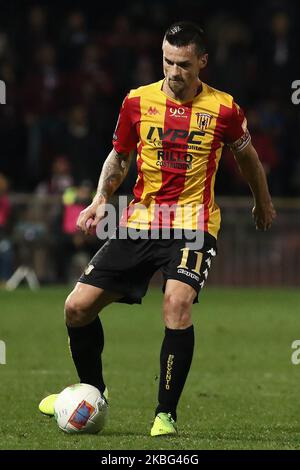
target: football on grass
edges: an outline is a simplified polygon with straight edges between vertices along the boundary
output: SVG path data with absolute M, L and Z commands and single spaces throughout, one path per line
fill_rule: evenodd
M 107 417 L 108 407 L 107 402 L 98 389 L 91 385 L 81 383 L 79 384 L 71 385 L 64 389 L 58 396 L 55 403 L 55 418 L 59 428 L 68 433 L 87 433 L 92 434 L 97 433 L 103 429 Z

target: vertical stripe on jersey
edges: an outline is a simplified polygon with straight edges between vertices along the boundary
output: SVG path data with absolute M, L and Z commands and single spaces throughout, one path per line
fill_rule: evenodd
M 143 161 L 142 157 L 142 153 L 143 143 L 140 137 L 140 142 L 137 151 L 137 169 L 138 177 L 135 185 L 133 191 L 134 195 L 134 199 L 131 204 L 137 203 L 141 200 L 141 196 L 143 192 L 144 186 L 144 180 L 143 173 L 141 169 Z M 141 108 L 140 97 L 136 97 L 132 98 L 129 98 L 130 102 L 131 110 L 131 121 L 136 124 L 136 133 L 140 136 Z M 129 205 L 123 212 L 121 218 L 120 225 L 124 226 L 128 224 L 127 223 L 134 209 L 133 205 Z
M 143 174 L 141 168 L 143 162 L 142 157 L 142 153 L 143 143 L 140 137 L 140 142 L 137 151 L 137 165 L 138 179 L 135 186 L 133 190 L 135 198 L 135 202 L 139 202 L 143 191 L 144 183 Z M 132 107 L 131 116 L 132 122 L 136 122 L 136 133 L 140 136 L 141 108 L 140 97 L 130 98 L 132 102 Z
M 219 113 L 216 122 L 213 138 L 211 145 L 211 149 L 208 158 L 208 162 L 206 171 L 204 192 L 203 193 L 204 215 L 204 231 L 208 231 L 209 213 L 211 198 L 213 194 L 212 189 L 212 179 L 216 172 L 217 164 L 217 150 L 221 147 L 220 134 L 222 131 L 223 124 L 222 117 L 223 119 L 223 114 L 228 112 L 228 108 L 226 106 L 220 105 Z
M 161 186 L 155 197 L 155 206 L 154 217 L 150 225 L 151 228 L 155 228 L 162 227 L 162 210 L 158 211 L 158 208 L 163 204 L 169 207 L 177 203 L 181 193 L 184 190 L 187 168 L 168 168 L 160 167 L 162 180 Z M 169 128 L 174 130 L 178 129 L 189 132 L 191 118 L 192 102 L 180 106 L 176 103 L 166 98 L 166 104 L 164 126 L 164 135 Z M 180 152 L 183 156 L 187 151 L 187 138 L 178 137 L 173 146 L 171 141 L 164 138 L 162 142 L 162 147 L 164 152 L 172 152 L 170 151 Z M 171 115 L 170 108 L 176 109 L 181 108 L 185 109 L 184 117 L 177 114 Z M 172 227 L 172 223 L 175 215 L 173 212 L 168 227 Z M 178 148 L 176 144 L 180 144 L 182 147 Z M 179 161 L 184 163 L 184 160 Z

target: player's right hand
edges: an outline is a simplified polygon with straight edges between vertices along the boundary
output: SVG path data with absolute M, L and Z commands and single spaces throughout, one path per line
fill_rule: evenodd
M 80 212 L 79 216 L 77 220 L 77 227 L 81 230 L 86 234 L 90 234 L 95 233 L 96 228 L 98 223 L 104 218 L 105 212 L 105 208 L 106 200 L 102 195 L 98 199 L 93 201 L 90 205 Z
M 267 202 L 268 203 L 258 205 L 258 204 L 255 205 L 252 211 L 252 215 L 256 226 L 256 229 L 261 231 L 265 231 L 271 228 L 272 223 L 276 217 L 276 211 L 274 208 L 272 201 L 271 200 Z

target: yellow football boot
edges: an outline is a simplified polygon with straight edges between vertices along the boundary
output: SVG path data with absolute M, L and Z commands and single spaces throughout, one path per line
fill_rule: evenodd
M 40 412 L 46 415 L 50 416 L 54 416 L 54 408 L 55 402 L 58 396 L 58 394 L 52 394 L 46 397 L 40 402 L 39 407 Z M 106 400 L 107 404 L 108 402 L 108 390 L 106 387 L 103 395 Z
M 52 394 L 46 397 L 40 402 L 39 407 L 40 412 L 46 415 L 50 416 L 54 416 L 54 408 L 55 402 L 58 396 L 58 394 Z
M 163 413 L 161 412 L 156 416 L 151 430 L 151 436 L 157 436 L 176 435 L 177 433 L 175 422 L 172 417 L 170 413 Z

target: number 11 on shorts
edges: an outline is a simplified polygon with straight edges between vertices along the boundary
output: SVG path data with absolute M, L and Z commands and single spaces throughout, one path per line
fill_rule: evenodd
M 181 248 L 183 249 L 179 250 L 183 252 L 180 265 L 177 266 L 177 268 L 189 269 L 189 267 L 187 265 L 188 258 L 190 249 L 188 248 Z M 200 275 L 200 270 L 203 257 L 203 253 L 201 252 L 196 252 L 195 250 L 194 254 L 195 253 L 197 257 L 196 264 L 193 270 L 192 271 Z

